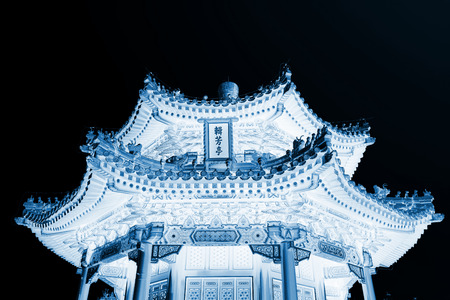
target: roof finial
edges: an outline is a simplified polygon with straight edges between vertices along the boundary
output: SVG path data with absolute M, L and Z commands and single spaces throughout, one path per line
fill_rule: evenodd
M 289 67 L 288 63 L 284 63 L 282 67 L 282 74 L 289 80 L 291 80 L 292 73 Z
M 239 89 L 237 84 L 233 82 L 230 82 L 228 78 L 228 81 L 224 82 L 219 85 L 218 92 L 219 99 L 235 99 L 239 97 Z

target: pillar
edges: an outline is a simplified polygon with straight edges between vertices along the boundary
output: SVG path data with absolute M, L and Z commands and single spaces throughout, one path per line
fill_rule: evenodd
M 265 262 L 261 261 L 261 266 L 260 273 L 261 271 L 260 280 L 260 295 L 261 295 L 260 299 L 263 300 L 272 300 L 273 288 L 273 284 L 272 280 L 269 275 L 270 271 L 270 263 Z
M 326 299 L 325 283 L 324 274 L 324 260 L 319 257 L 315 256 L 309 259 L 312 259 L 314 276 L 315 286 L 316 299 Z
M 297 300 L 297 290 L 295 269 L 295 265 L 293 249 L 293 241 L 284 241 L 280 243 L 281 261 L 282 288 L 283 292 L 283 300 Z
M 164 228 L 164 222 L 154 222 L 144 226 L 136 226 L 136 232 L 135 239 L 139 241 L 140 245 L 138 251 L 137 268 L 133 296 L 133 300 L 148 300 L 151 277 L 151 260 L 153 247 L 151 246 L 163 236 Z
M 78 300 L 87 300 L 88 298 L 89 291 L 90 285 L 87 281 L 88 267 L 84 265 L 82 265 L 81 274 L 80 286 L 79 287 Z
M 149 290 L 151 278 L 151 264 L 152 244 L 146 241 L 142 241 L 139 250 L 139 252 L 137 268 L 133 300 L 147 300 L 149 296 Z
M 369 267 L 365 266 L 363 269 L 364 276 L 365 282 L 363 283 L 362 284 L 363 293 L 364 297 L 365 300 L 376 300 L 375 293 L 372 280 L 371 271 Z
M 373 265 L 372 258 L 370 254 L 367 250 L 363 249 L 363 260 L 364 264 L 363 271 L 364 281 L 362 284 L 363 293 L 364 297 L 365 300 L 376 300 L 373 284 L 372 279 L 370 266 L 371 268 Z
M 126 292 L 125 299 L 128 300 L 133 300 L 134 288 L 136 276 L 136 269 L 137 269 L 136 265 L 132 260 L 128 261 L 127 276 Z
M 185 268 L 186 264 L 187 256 L 187 247 L 182 247 L 176 259 L 176 263 L 172 266 L 171 272 L 170 285 L 169 283 L 171 293 L 168 299 L 184 299 L 185 292 L 186 288 L 185 284 L 186 284 L 185 280 L 186 272 Z

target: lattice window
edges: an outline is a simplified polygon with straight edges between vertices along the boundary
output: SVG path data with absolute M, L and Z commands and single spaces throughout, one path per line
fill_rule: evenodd
M 233 288 L 221 288 L 220 295 L 220 300 L 233 300 L 234 298 L 234 292 Z
M 315 293 L 313 288 L 309 289 L 311 290 L 304 290 L 304 296 L 302 300 L 314 300 L 315 298 Z
M 236 285 L 238 289 L 237 294 L 237 299 L 240 300 L 250 300 L 251 298 L 251 280 L 249 279 L 237 279 L 236 281 Z
M 315 300 L 315 290 L 314 288 L 302 285 L 297 285 L 297 295 L 298 300 Z
M 297 285 L 297 299 L 300 300 L 315 300 L 315 289 L 311 287 L 302 285 Z M 282 289 L 282 281 L 277 279 L 273 279 L 272 285 L 273 287 L 273 299 L 276 300 L 283 300 Z
M 222 246 L 224 247 L 211 247 L 210 250 L 210 269 L 219 269 L 224 270 L 228 269 L 229 263 L 229 247 L 228 247 Z
M 217 300 L 218 296 L 218 280 L 216 279 L 204 279 L 203 282 L 204 292 L 203 299 L 206 300 Z
M 237 298 L 239 300 L 251 300 L 251 293 L 249 289 L 238 289 Z
M 201 300 L 201 289 L 199 288 L 189 288 L 187 294 L 187 300 Z
M 165 300 L 167 299 L 168 289 L 168 280 L 166 279 L 161 281 L 157 282 L 151 284 L 149 290 L 149 299 L 154 300 Z
M 217 289 L 215 288 L 205 288 L 204 293 L 204 299 L 207 300 L 217 300 Z
M 252 300 L 252 277 L 206 277 L 202 278 L 196 277 L 188 277 L 186 280 L 186 300 L 193 300 L 197 299 L 206 300 Z
M 201 300 L 202 286 L 202 281 L 201 279 L 193 278 L 187 278 L 186 281 L 186 300 Z
M 233 250 L 233 268 L 241 270 L 246 269 L 252 269 L 253 267 L 253 256 L 251 251 L 249 247 L 247 246 L 237 246 L 232 248 Z
M 220 279 L 220 300 L 234 300 L 234 293 L 235 279 L 233 278 L 229 278 L 231 279 Z
M 300 300 L 302 299 L 302 289 L 299 289 L 297 286 L 297 299 Z
M 273 289 L 273 300 L 283 300 L 282 294 L 282 290 L 281 281 L 276 279 L 273 279 L 272 285 Z
M 159 298 L 159 300 L 167 300 L 167 294 L 168 294 L 167 290 L 162 290 L 164 291 L 160 291 Z
M 206 248 L 202 247 L 187 247 L 186 269 L 204 269 L 205 267 Z

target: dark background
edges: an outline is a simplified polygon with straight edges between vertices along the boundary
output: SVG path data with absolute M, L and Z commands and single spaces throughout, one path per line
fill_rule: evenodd
M 450 76 L 449 1 L 343 1 L 339 4 L 334 1 L 211 1 L 17 1 L 14 8 L 3 9 L 9 23 L 3 28 L 4 70 L 8 77 L 3 86 L 12 92 L 3 95 L 3 168 L 7 207 L 5 248 L 10 287 L 17 292 L 16 299 L 76 299 L 79 279 L 75 268 L 44 247 L 27 228 L 15 225 L 13 217 L 21 216 L 22 204 L 30 193 L 38 192 L 46 200 L 46 192 L 68 192 L 78 187 L 86 170 L 85 156 L 79 149 L 88 128 L 94 126 L 108 130 L 121 128 L 132 113 L 146 74 L 151 71 L 168 87 L 179 88 L 189 97 L 216 96 L 218 84 L 228 78 L 239 84 L 241 94 L 251 92 L 277 78 L 282 63 L 289 63 L 298 89 L 316 114 L 327 121 L 355 120 L 362 117 L 369 118 L 376 143 L 368 148 L 353 179 L 372 191 L 372 186 L 386 183 L 394 195 L 397 190 L 430 190 L 434 196 L 436 212 L 449 215 L 449 192 L 447 188 Z M 449 221 L 431 225 L 416 245 L 388 270 L 378 270 L 374 283 L 378 299 L 382 299 L 388 291 L 394 299 L 443 299 L 448 297 Z M 91 299 L 97 299 L 103 286 L 97 282 L 92 288 Z M 357 283 L 352 290 L 352 299 L 362 299 L 361 287 Z

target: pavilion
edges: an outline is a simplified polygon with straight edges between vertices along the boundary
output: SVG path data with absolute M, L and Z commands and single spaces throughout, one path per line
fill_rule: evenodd
M 363 119 L 355 122 L 334 124 L 321 119 L 309 108 L 291 80 L 292 73 L 287 66 L 277 79 L 254 94 L 240 96 L 238 86 L 228 81 L 220 84 L 218 98 L 188 98 L 180 91 L 166 88 L 149 73 L 135 109 L 127 123 L 117 133 L 91 129 L 81 150 L 87 154 L 87 170 L 79 188 L 60 199 L 51 199 L 47 202 L 31 197 L 24 204 L 23 216 L 16 218 L 16 222 L 29 228 L 48 249 L 78 268 L 81 279 L 78 300 L 87 300 L 90 285 L 100 279 L 114 288 L 115 298 L 122 300 L 173 299 L 240 299 L 347 299 L 348 291 L 356 281 L 362 284 L 365 300 L 375 300 L 375 295 L 371 277 L 377 267 L 389 267 L 404 255 L 418 240 L 431 223 L 442 221 L 443 214 L 435 214 L 432 195 L 427 191 L 392 195 L 387 188 L 374 186 L 374 194 L 352 181 L 352 177 L 367 147 L 375 142 L 368 123 Z

